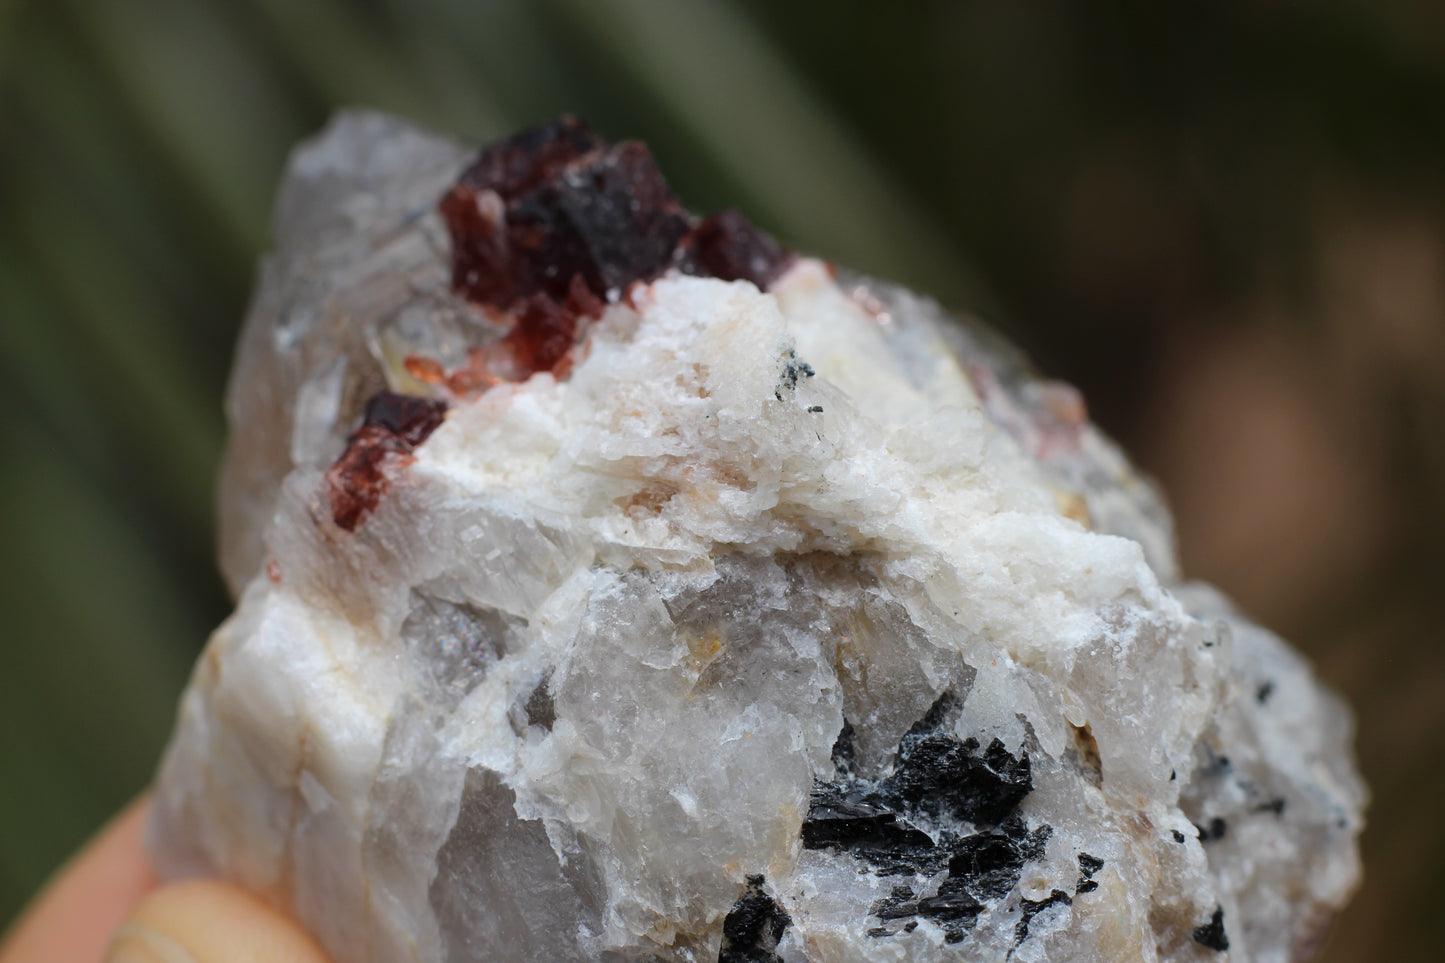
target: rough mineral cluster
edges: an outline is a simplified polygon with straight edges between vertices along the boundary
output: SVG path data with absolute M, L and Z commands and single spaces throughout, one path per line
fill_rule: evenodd
M 696 219 L 673 196 L 641 144 L 609 144 L 569 119 L 524 132 L 471 158 L 460 147 L 377 115 L 346 114 L 295 155 L 278 204 L 276 239 L 243 334 L 228 403 L 233 431 L 223 482 L 223 568 L 240 601 L 197 665 L 159 779 L 149 839 L 163 875 L 224 875 L 294 913 L 341 963 L 504 961 L 1288 961 L 1308 958 L 1357 881 L 1363 788 L 1350 761 L 1350 715 L 1289 648 L 1206 587 L 1178 580 L 1168 517 L 1154 491 L 1089 422 L 1073 389 L 1038 379 L 1006 344 L 905 290 L 790 253 L 735 213 Z

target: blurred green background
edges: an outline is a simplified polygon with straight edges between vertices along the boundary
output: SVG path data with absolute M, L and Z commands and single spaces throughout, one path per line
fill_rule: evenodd
M 1359 756 L 1376 796 L 1365 841 L 1367 884 L 1338 927 L 1326 960 L 1426 959 L 1438 952 L 1434 877 L 1445 856 L 1445 646 L 1440 645 L 1445 511 L 1445 4 L 1391 0 L 1132 3 L 521 0 L 0 0 L 0 791 L 0 923 L 10 918 L 60 860 L 150 778 L 190 662 L 229 605 L 213 566 L 213 481 L 223 430 L 219 399 L 286 151 L 342 104 L 375 106 L 478 142 L 567 110 L 612 136 L 647 139 L 682 196 L 699 211 L 735 204 L 794 245 L 915 286 L 993 318 L 1051 372 L 1084 388 L 1096 417 L 1160 478 L 1178 512 L 1184 564 L 1302 646 L 1360 714 Z

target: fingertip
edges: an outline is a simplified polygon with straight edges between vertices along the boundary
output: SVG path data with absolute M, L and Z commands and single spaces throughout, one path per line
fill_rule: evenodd
M 105 958 L 107 963 L 328 963 L 327 958 L 313 940 L 292 921 L 236 886 L 209 880 L 193 880 L 167 885 L 146 896 L 118 932 Z

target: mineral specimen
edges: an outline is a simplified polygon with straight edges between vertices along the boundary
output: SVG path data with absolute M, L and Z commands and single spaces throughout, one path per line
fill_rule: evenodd
M 469 161 L 461 148 L 376 115 L 346 114 L 295 156 L 279 202 L 276 239 L 242 338 L 228 405 L 234 430 L 223 477 L 223 569 L 241 601 L 198 663 L 159 777 L 150 840 L 162 873 L 227 876 L 295 914 L 341 962 L 459 961 L 1302 960 L 1356 884 L 1363 790 L 1350 760 L 1350 715 L 1282 642 L 1176 572 L 1168 517 L 1154 492 L 1090 424 L 1073 389 L 1037 379 L 1007 345 L 905 290 L 790 254 L 736 213 L 697 220 L 677 202 L 641 144 L 610 144 L 568 119 L 517 135 Z

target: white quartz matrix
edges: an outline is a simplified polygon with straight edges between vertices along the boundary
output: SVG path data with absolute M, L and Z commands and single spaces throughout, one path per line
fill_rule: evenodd
M 160 772 L 149 840 L 162 875 L 227 877 L 295 915 L 340 963 L 503 961 L 1289 961 L 1310 958 L 1356 884 L 1364 789 L 1351 763 L 1351 716 L 1291 649 L 1206 586 L 1179 581 L 1168 517 L 1155 492 L 1088 421 L 1072 388 L 1038 379 L 1006 344 L 906 290 L 799 257 L 767 288 L 670 271 L 610 294 L 579 336 L 568 368 L 457 392 L 418 375 L 418 356 L 450 372 L 506 326 L 451 290 L 449 238 L 435 207 L 472 154 L 382 116 L 348 113 L 295 153 L 279 201 L 275 242 L 246 324 L 228 401 L 233 433 L 222 489 L 224 571 L 240 600 L 197 664 Z M 346 450 L 367 399 L 382 390 L 447 402 L 430 436 L 380 461 L 380 493 L 349 530 L 336 522 L 327 471 Z

